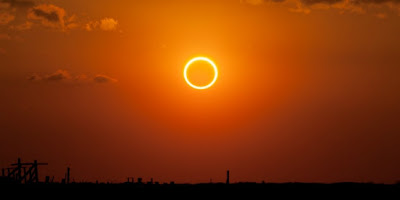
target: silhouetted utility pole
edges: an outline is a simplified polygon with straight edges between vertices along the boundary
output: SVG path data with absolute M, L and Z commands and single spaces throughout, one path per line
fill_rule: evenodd
M 227 175 L 226 184 L 229 184 L 229 170 L 227 170 Z
M 68 167 L 67 170 L 66 183 L 69 184 L 70 182 L 70 167 Z

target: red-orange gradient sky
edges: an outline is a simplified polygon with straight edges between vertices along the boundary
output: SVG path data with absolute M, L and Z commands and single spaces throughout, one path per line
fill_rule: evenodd
M 55 176 L 57 181 L 63 176 L 67 165 L 72 168 L 71 175 L 75 181 L 125 181 L 127 176 L 148 179 L 152 177 L 157 181 L 196 182 L 225 181 L 225 170 L 231 169 L 231 181 L 311 182 L 366 181 L 392 183 L 400 179 L 400 5 L 398 0 L 363 1 L 329 0 L 320 1 L 300 0 L 269 1 L 265 0 L 114 0 L 68 0 L 0 0 L 0 167 L 6 167 L 20 157 L 27 162 L 36 159 L 50 164 L 40 169 L 41 176 Z M 219 66 L 219 77 L 215 85 L 206 90 L 195 90 L 187 85 L 182 74 L 186 62 L 196 56 L 208 56 Z

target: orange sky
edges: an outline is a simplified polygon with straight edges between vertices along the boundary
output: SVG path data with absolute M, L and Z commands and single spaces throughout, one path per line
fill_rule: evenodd
M 6 167 L 20 157 L 27 162 L 34 159 L 50 163 L 40 171 L 42 176 L 49 175 L 61 179 L 67 166 L 71 166 L 73 178 L 77 181 L 125 181 L 127 176 L 150 178 L 160 181 L 193 182 L 225 181 L 225 170 L 230 169 L 232 181 L 311 182 L 368 181 L 392 183 L 400 179 L 400 92 L 400 38 L 400 3 L 396 0 L 339 1 L 280 0 L 168 0 L 124 0 L 110 1 L 100 0 L 70 1 L 48 0 L 0 0 L 0 167 Z M 187 85 L 182 74 L 185 63 L 195 56 L 208 56 L 218 65 L 219 77 L 215 85 L 206 90 L 195 90 Z

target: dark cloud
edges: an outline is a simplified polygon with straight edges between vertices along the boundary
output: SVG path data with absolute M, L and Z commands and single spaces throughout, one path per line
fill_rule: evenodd
M 286 0 L 241 0 L 240 2 L 254 5 L 258 5 L 268 2 L 278 2 L 276 3 L 280 2 L 284 2 Z
M 8 4 L 10 8 L 29 8 L 34 6 L 35 5 L 34 1 L 24 0 L 1 0 L 0 2 L 6 4 Z
M 25 21 L 27 12 L 28 9 L 33 7 L 36 4 L 32 1 L 28 0 L 0 0 L 0 25 L 11 25 L 13 26 L 22 22 Z
M 30 81 L 39 81 L 43 79 L 39 76 L 40 75 L 35 74 L 30 75 L 27 79 Z
M 65 9 L 52 4 L 41 4 L 29 9 L 27 17 L 29 22 L 38 22 L 43 26 L 52 28 L 57 29 L 61 31 L 68 31 L 79 27 L 80 26 L 76 21 L 76 15 L 73 15 L 67 16 Z
M 42 23 L 42 25 L 51 27 L 64 29 L 65 27 L 65 19 L 66 13 L 64 9 L 60 7 L 50 4 L 42 4 L 32 8 L 28 13 L 28 19 L 38 21 Z
M 376 4 L 391 3 L 400 3 L 400 0 L 353 0 L 349 2 L 353 2 L 355 4 Z
M 348 0 L 350 1 L 342 0 L 301 0 L 301 4 L 302 3 L 306 5 L 323 4 L 328 4 L 345 3 L 357 5 L 366 4 L 375 4 L 394 3 L 400 3 L 400 0 Z
M 30 81 L 43 81 L 56 82 L 64 80 L 70 80 L 71 78 L 71 76 L 68 71 L 64 70 L 57 70 L 57 71 L 51 74 L 45 75 L 42 76 L 36 73 L 33 74 L 26 78 Z
M 334 4 L 345 1 L 343 0 L 301 0 L 301 4 L 302 3 L 306 5 L 322 4 Z
M 58 22 L 60 19 L 59 13 L 55 11 L 47 12 L 43 10 L 39 9 L 33 9 L 32 12 L 38 17 L 42 17 L 47 20 L 51 22 Z

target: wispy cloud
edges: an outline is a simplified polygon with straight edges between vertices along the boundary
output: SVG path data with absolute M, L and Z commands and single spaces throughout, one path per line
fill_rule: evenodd
M 112 18 L 105 18 L 98 21 L 92 21 L 88 22 L 85 26 L 85 29 L 88 31 L 100 30 L 107 31 L 113 31 L 117 30 L 118 25 L 118 21 L 116 19 Z
M 93 82 L 94 81 L 98 83 L 104 83 L 117 82 L 117 80 L 106 75 L 98 74 L 93 78 Z
M 0 34 L 0 40 L 11 40 L 11 36 L 8 34 Z
M 19 31 L 23 31 L 31 29 L 33 25 L 33 23 L 29 21 L 27 21 L 21 24 L 8 26 L 10 27 L 8 28 L 11 30 Z
M 239 2 L 254 5 L 260 5 L 268 3 L 278 3 L 285 4 L 285 6 L 289 7 L 289 11 L 302 13 L 309 14 L 312 10 L 331 9 L 336 9 L 341 13 L 345 12 L 358 13 L 360 14 L 369 12 L 376 13 L 377 10 L 386 10 L 387 12 L 380 11 L 379 14 L 372 14 L 377 17 L 383 19 L 388 17 L 389 11 L 394 11 L 400 13 L 400 0 L 241 0 Z
M 52 4 L 35 4 L 35 1 L 27 0 L 0 0 L 0 26 L 7 25 L 8 29 L 15 31 L 23 31 L 35 28 L 44 27 L 64 32 L 73 30 L 73 29 L 90 31 L 94 30 L 111 31 L 117 30 L 119 23 L 115 18 L 109 17 L 94 21 L 91 21 L 83 17 L 79 17 L 79 15 L 69 13 L 62 7 Z
M 0 14 L 0 25 L 4 25 L 8 24 L 15 19 L 15 16 L 12 14 L 7 12 L 3 12 L 1 13 Z
M 386 19 L 387 18 L 387 14 L 383 13 L 378 13 L 374 15 L 376 16 L 374 17 L 377 17 L 379 19 Z

